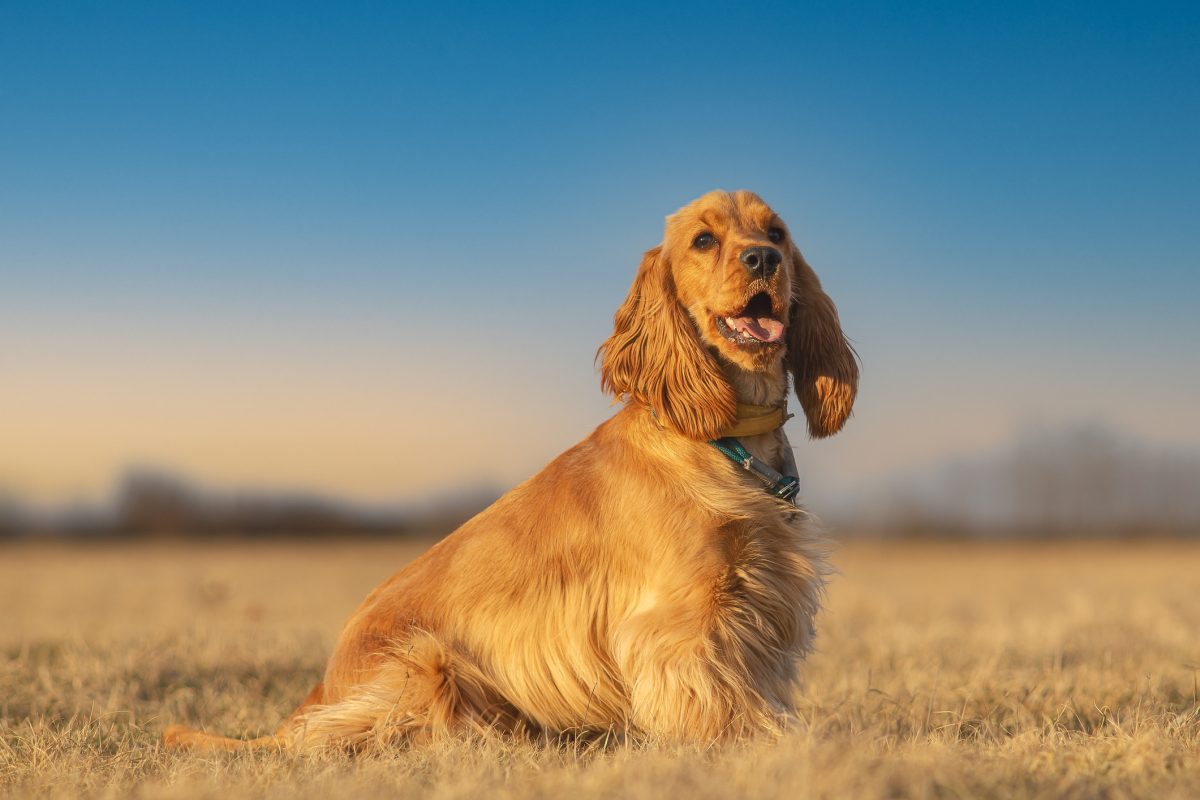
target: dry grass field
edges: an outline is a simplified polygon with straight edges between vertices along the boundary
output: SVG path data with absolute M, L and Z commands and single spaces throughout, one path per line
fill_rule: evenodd
M 1011 544 L 857 543 L 843 546 L 820 628 L 819 651 L 809 662 L 800 724 L 783 739 L 704 750 L 623 748 L 597 751 L 569 745 L 532 746 L 491 739 L 373 756 L 201 755 L 164 752 L 157 739 L 164 725 L 181 720 L 240 735 L 265 731 L 294 706 L 318 676 L 340 623 L 373 585 L 418 552 L 412 543 L 350 542 L 5 547 L 0 560 L 0 794 L 70 797 L 577 797 L 997 797 L 1200 797 L 1200 546 L 1179 543 Z

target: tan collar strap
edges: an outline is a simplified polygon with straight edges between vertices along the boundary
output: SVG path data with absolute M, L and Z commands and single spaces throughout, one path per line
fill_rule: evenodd
M 767 433 L 780 428 L 790 417 L 783 406 L 770 406 L 738 403 L 737 408 L 737 421 L 731 426 L 720 433 L 717 438 L 751 436 Z
M 773 406 L 738 403 L 736 423 L 721 431 L 715 438 L 750 436 L 768 433 L 782 427 L 785 422 L 794 415 L 786 413 L 786 406 Z M 657 414 L 652 406 L 647 405 L 646 407 L 659 429 L 663 429 L 663 425 L 657 418 Z

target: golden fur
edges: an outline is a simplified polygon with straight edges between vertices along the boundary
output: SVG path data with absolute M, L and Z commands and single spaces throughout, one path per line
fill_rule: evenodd
M 323 679 L 275 735 L 241 742 L 174 725 L 164 733 L 167 744 L 215 749 L 339 746 L 357 749 L 485 730 L 542 735 L 603 732 L 652 740 L 708 742 L 778 728 L 791 710 L 799 661 L 810 647 L 826 569 L 821 541 L 806 512 L 779 501 L 707 443 L 735 419 L 737 403 L 782 404 L 790 371 L 813 437 L 839 431 L 851 411 L 858 377 L 857 361 L 842 334 L 834 307 L 774 212 L 751 192 L 712 192 L 668 218 L 663 243 L 646 253 L 609 338 L 598 351 L 603 387 L 627 402 L 613 418 L 373 591 L 342 630 Z M 787 325 L 780 340 L 739 344 L 722 334 L 715 319 L 739 313 L 756 293 L 766 293 L 775 319 Z M 781 429 L 742 440 L 751 453 L 783 470 L 791 450 Z M 777 246 L 783 258 L 774 275 L 753 275 L 737 258 L 746 247 Z M 700 232 L 716 238 L 712 248 L 694 246 Z

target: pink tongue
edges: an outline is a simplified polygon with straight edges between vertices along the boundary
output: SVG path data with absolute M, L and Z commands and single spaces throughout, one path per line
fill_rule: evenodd
M 784 327 L 782 322 L 769 317 L 731 317 L 726 320 L 737 331 L 763 342 L 776 342 L 782 337 Z

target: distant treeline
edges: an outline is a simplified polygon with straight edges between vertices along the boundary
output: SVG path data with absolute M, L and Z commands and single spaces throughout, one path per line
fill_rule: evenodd
M 1011 445 L 994 453 L 959 459 L 892 483 L 857 522 L 858 529 L 893 535 L 960 537 L 1200 537 L 1200 453 L 1187 449 L 1173 449 L 1131 440 L 1100 426 L 1074 426 L 1065 428 L 1028 430 Z
M 11 499 L 0 498 L 0 538 L 20 538 L 43 535 L 74 538 L 126 537 L 131 538 L 235 538 L 374 536 L 422 536 L 446 534 L 494 500 L 496 495 L 478 490 L 419 508 L 368 508 L 312 495 L 243 491 L 225 493 L 201 490 L 185 480 L 156 471 L 136 471 L 123 478 L 110 501 L 99 506 L 79 505 L 47 511 L 34 511 Z
M 1028 430 L 1013 444 L 1001 450 L 943 463 L 935 468 L 907 473 L 873 488 L 863 487 L 847 510 L 827 517 L 838 536 L 866 535 L 956 538 L 1009 537 L 1041 538 L 1166 536 L 1200 538 L 1200 452 L 1146 446 L 1098 427 L 1075 427 L 1053 430 Z M 500 492 L 475 488 L 416 506 L 373 508 L 311 495 L 207 491 L 163 472 L 140 470 L 125 476 L 107 504 L 34 511 L 0 494 L 0 539 L 50 535 L 81 538 L 116 537 L 162 538 L 213 537 L 439 536 L 447 533 L 495 500 Z

